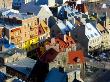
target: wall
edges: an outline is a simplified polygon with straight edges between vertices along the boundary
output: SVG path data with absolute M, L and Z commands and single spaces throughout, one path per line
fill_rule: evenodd
M 3 7 L 10 9 L 8 8 L 12 8 L 12 1 L 14 0 L 0 0 L 0 8 L 5 8 Z

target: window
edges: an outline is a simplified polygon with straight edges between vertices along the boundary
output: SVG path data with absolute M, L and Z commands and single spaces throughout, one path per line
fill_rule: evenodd
M 94 34 L 97 36 L 97 33 Z
M 88 39 L 90 39 L 90 38 L 87 34 Z
M 71 65 L 68 67 L 71 69 L 74 67 Z
M 39 23 L 39 18 L 37 18 L 37 22 Z
M 95 37 L 92 35 L 91 33 L 91 37 Z
M 91 30 L 91 28 L 88 28 L 88 30 Z
M 62 62 L 58 61 L 58 65 L 59 64 Z
M 68 37 L 65 38 L 68 40 Z

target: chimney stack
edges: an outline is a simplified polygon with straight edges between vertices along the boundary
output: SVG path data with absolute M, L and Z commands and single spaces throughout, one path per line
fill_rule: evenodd
M 55 44 L 55 38 L 51 38 L 51 44 Z
M 65 33 L 63 36 L 65 43 L 67 40 L 67 35 Z

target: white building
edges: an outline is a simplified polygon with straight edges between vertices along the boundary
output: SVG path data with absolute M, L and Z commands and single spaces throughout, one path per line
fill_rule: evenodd
M 96 27 L 95 27 L 90 23 L 86 23 L 85 28 L 85 34 L 87 37 L 89 41 L 88 42 L 88 49 L 91 50 L 98 49 L 101 45 L 102 37 L 101 39 L 101 34 Z

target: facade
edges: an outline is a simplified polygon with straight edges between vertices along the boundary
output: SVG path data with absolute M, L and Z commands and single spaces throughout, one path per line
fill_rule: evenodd
M 21 7 L 20 12 L 23 13 L 33 14 L 37 16 L 39 19 L 39 21 L 43 21 L 42 20 L 46 21 L 47 26 L 48 24 L 48 19 L 52 16 L 53 16 L 52 12 L 51 11 L 47 5 L 44 5 L 38 6 L 32 3 L 33 4 L 30 3 L 28 4 L 27 4 Z M 39 0 L 39 1 L 40 1 L 41 0 Z
M 100 32 L 102 36 L 102 41 L 101 46 L 102 50 L 106 50 L 109 49 L 110 42 L 109 39 L 109 33 L 107 29 L 102 26 L 104 25 L 102 25 L 99 23 L 98 22 L 97 27 Z
M 81 79 L 80 74 L 80 70 L 74 70 L 74 71 L 67 73 L 68 77 L 68 82 L 76 82 L 75 80 L 77 80 L 77 82 L 83 82 L 85 82 Z
M 50 29 L 46 23 L 45 21 L 41 21 L 39 26 L 38 33 L 39 41 L 40 43 L 43 42 L 50 37 Z
M 2 53 L 1 52 L 0 61 L 1 65 L 3 65 L 7 63 L 11 63 L 16 61 L 19 60 L 24 59 L 28 56 L 27 55 L 26 51 L 20 49 L 14 48 L 16 49 L 13 49 L 6 51 Z
M 7 37 L 10 43 L 14 43 L 18 48 L 22 48 L 27 50 L 31 50 L 31 47 L 29 47 L 33 44 L 39 43 L 38 42 L 39 40 L 37 34 L 38 23 L 37 18 L 36 16 L 31 16 L 23 15 L 27 17 L 26 19 L 22 19 L 18 21 L 17 20 L 16 18 L 15 18 L 16 23 L 14 24 L 19 23 L 17 25 L 13 26 L 8 26 L 10 25 L 6 26 L 5 27 L 6 37 Z M 12 23 L 14 20 L 14 19 L 12 19 Z M 8 19 L 9 22 L 11 19 Z M 37 46 L 32 47 L 34 48 Z
M 98 30 L 89 23 L 87 23 L 85 27 L 85 33 L 87 37 L 89 40 L 88 47 L 89 51 L 94 50 L 100 48 L 101 44 L 101 33 L 100 35 L 99 31 L 96 31 Z
M 12 4 L 13 0 L 0 0 L 1 4 L 0 2 L 0 8 L 8 8 L 8 9 L 12 8 Z
M 99 0 L 88 0 L 88 2 L 97 2 L 101 0 Z

